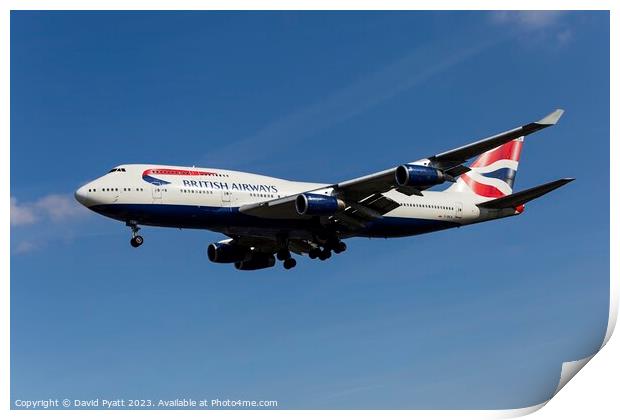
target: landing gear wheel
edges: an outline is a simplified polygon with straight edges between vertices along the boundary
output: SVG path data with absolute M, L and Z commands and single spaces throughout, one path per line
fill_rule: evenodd
M 130 244 L 135 248 L 136 248 L 142 245 L 144 241 L 143 237 L 139 235 L 137 235 L 130 240 Z
M 346 244 L 343 242 L 339 242 L 335 245 L 334 249 L 334 252 L 337 254 L 344 252 L 347 248 Z
M 130 241 L 130 244 L 135 248 L 136 248 L 142 245 L 144 241 L 143 237 L 141 237 L 138 233 L 140 229 L 138 226 L 136 221 L 131 220 L 126 222 L 126 226 L 130 226 L 132 233 L 132 237 Z
M 331 257 L 331 252 L 329 249 L 325 248 L 320 252 L 319 257 L 319 259 L 323 261 Z
M 291 258 L 291 255 L 288 249 L 283 249 L 285 250 L 279 250 L 276 255 L 276 258 L 280 261 L 285 261 Z
M 288 270 L 296 266 L 296 260 L 292 258 L 285 259 L 283 265 L 286 270 Z
M 320 253 L 320 249 L 316 248 L 312 248 L 308 253 L 308 255 L 310 259 L 314 259 L 318 258 Z

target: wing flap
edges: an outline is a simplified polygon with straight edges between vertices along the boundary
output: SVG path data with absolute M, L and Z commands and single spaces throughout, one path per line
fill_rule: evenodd
M 444 171 L 444 174 L 446 174 L 454 178 L 456 178 L 461 175 L 471 170 L 472 169 L 468 167 L 463 165 L 459 165 L 452 167 Z
M 364 206 L 376 211 L 381 215 L 382 215 L 391 211 L 399 206 L 399 204 L 393 200 L 381 194 L 374 194 L 369 197 L 360 201 L 360 204 Z
M 351 203 L 341 212 L 339 212 L 328 219 L 334 223 L 342 225 L 350 230 L 354 230 L 363 228 L 367 222 L 380 218 L 385 214 L 400 206 L 396 201 L 377 193 L 364 198 L 356 203 Z
M 257 217 L 272 219 L 309 219 L 312 217 L 300 215 L 296 210 L 295 203 L 296 196 L 295 195 L 268 201 L 241 206 L 239 210 L 241 213 Z
M 379 193 L 386 192 L 395 187 L 395 177 L 394 172 L 396 168 L 391 168 L 386 170 L 365 176 L 342 182 L 333 186 L 343 198 L 358 201 L 368 196 L 372 193 Z
M 422 192 L 418 189 L 414 187 L 407 186 L 403 186 L 396 188 L 396 192 L 397 191 L 408 196 L 414 195 L 419 196 L 423 196 Z

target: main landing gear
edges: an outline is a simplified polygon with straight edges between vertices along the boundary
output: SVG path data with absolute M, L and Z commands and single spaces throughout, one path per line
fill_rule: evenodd
M 345 243 L 341 241 L 333 241 L 325 244 L 322 248 L 318 246 L 310 250 L 308 254 L 311 259 L 315 259 L 317 258 L 322 261 L 326 260 L 332 256 L 332 251 L 337 254 L 344 252 L 347 248 Z
M 135 249 L 143 244 L 144 240 L 142 236 L 138 235 L 138 233 L 140 229 L 135 222 L 131 221 L 130 221 L 125 224 L 130 227 L 132 231 L 132 237 L 130 241 L 131 247 L 132 245 Z
M 283 261 L 283 267 L 288 270 L 295 267 L 296 265 L 296 261 L 291 255 L 289 250 L 287 249 L 281 249 L 283 250 L 279 250 L 276 254 L 276 258 L 280 261 Z

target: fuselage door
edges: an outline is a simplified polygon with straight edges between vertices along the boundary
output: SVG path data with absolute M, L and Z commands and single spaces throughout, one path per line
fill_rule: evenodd
M 222 200 L 222 206 L 225 207 L 230 207 L 231 201 L 231 191 L 226 190 L 222 190 L 221 196 Z
M 160 203 L 162 199 L 162 190 L 161 186 L 156 185 L 152 187 L 152 194 L 153 202 L 156 203 Z
M 460 202 L 456 202 L 455 205 L 455 217 L 459 219 L 462 218 L 463 210 L 463 204 Z

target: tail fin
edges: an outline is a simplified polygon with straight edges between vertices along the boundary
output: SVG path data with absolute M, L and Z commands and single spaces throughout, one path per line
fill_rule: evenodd
M 478 196 L 482 199 L 498 198 L 506 196 L 512 193 L 514 182 L 523 144 L 524 137 L 519 137 L 480 155 L 471 166 L 471 170 L 458 178 L 456 183 L 446 190 L 448 192 L 460 192 Z

